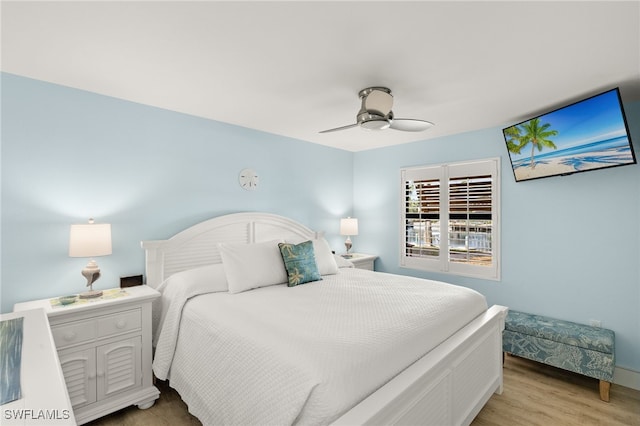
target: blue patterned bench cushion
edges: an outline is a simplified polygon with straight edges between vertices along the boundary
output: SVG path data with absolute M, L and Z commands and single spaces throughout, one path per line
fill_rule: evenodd
M 506 322 L 505 329 L 535 336 L 541 338 L 583 348 L 610 354 L 614 353 L 614 348 L 615 336 L 612 330 L 594 327 L 562 320 L 510 310 Z
M 615 336 L 612 330 L 588 326 L 571 322 L 510 310 L 507 316 L 503 336 L 503 351 L 509 353 L 557 367 L 609 382 L 613 381 L 613 376 L 615 365 Z

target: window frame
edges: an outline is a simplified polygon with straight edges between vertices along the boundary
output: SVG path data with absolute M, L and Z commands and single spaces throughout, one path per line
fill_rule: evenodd
M 500 277 L 501 264 L 500 249 L 501 244 L 500 235 L 500 157 L 494 158 L 400 168 L 400 204 L 401 208 L 400 227 L 400 267 L 484 279 L 499 281 Z M 449 210 L 450 190 L 449 186 L 451 177 L 471 177 L 480 175 L 491 175 L 491 249 L 492 261 L 490 266 L 484 266 L 467 263 L 456 262 L 449 260 Z M 407 200 L 406 183 L 409 180 L 413 181 L 418 180 L 439 180 L 440 184 L 439 199 L 440 243 L 438 256 L 422 257 L 407 256 L 407 234 L 406 230 L 407 212 Z

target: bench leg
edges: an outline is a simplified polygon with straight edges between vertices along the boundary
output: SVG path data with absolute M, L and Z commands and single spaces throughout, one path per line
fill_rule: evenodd
M 602 401 L 609 402 L 610 398 L 610 389 L 611 383 L 603 380 L 599 380 L 599 386 L 600 398 Z

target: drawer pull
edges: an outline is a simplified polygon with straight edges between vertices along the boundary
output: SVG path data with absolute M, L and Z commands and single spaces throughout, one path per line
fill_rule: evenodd
M 121 329 L 125 328 L 127 324 L 128 323 L 124 320 L 118 320 L 116 323 L 116 328 Z
M 63 337 L 67 341 L 73 341 L 77 336 L 75 332 L 71 331 L 70 332 L 66 332 Z

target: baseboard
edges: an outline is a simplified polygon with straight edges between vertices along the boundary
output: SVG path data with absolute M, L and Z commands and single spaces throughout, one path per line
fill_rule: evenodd
M 635 371 L 619 367 L 615 367 L 614 374 L 614 378 L 613 383 L 619 385 L 627 387 L 636 390 L 640 390 L 640 372 Z

